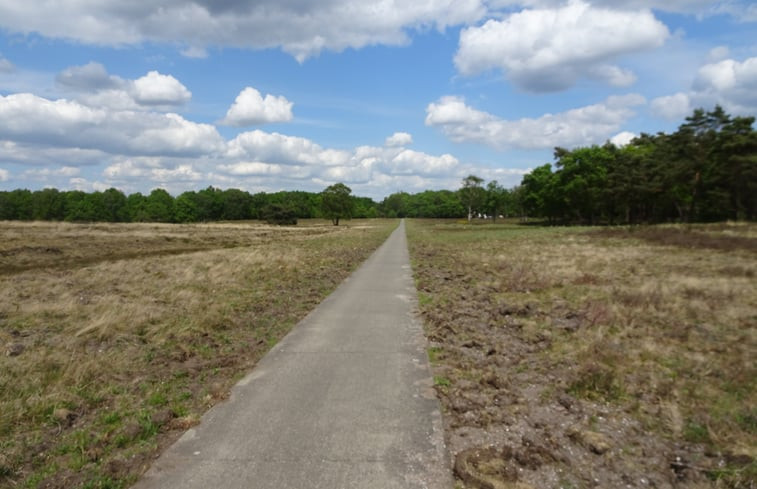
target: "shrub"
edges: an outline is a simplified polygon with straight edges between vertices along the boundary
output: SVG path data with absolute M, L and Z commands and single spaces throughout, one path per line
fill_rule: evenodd
M 263 209 L 262 214 L 263 219 L 269 224 L 282 225 L 280 226 L 289 225 L 297 225 L 297 216 L 295 210 L 288 206 L 277 204 L 272 204 Z

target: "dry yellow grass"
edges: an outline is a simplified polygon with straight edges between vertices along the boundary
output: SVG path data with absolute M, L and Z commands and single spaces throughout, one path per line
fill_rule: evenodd
M 663 487 L 754 487 L 757 481 L 757 226 L 751 223 L 685 227 L 665 226 L 633 230 L 590 230 L 574 228 L 526 228 L 510 225 L 463 226 L 434 221 L 410 223 L 410 242 L 428 334 L 434 345 L 438 376 L 446 379 L 438 389 L 446 405 L 448 435 L 453 453 L 462 453 L 480 441 L 518 452 L 518 461 L 528 460 L 533 446 L 521 440 L 539 440 L 545 444 L 539 463 L 520 465 L 521 477 L 536 487 L 593 486 L 589 473 L 605 487 L 619 487 L 628 481 L 651 480 Z M 585 443 L 587 433 L 599 432 L 613 449 L 603 456 L 605 448 Z
M 336 228 L 320 221 L 293 228 L 279 228 L 250 223 L 192 225 L 116 224 L 80 225 L 61 223 L 0 223 L 0 386 L 0 486 L 53 487 L 123 487 L 144 469 L 152 454 L 182 430 L 196 423 L 202 411 L 222 398 L 232 383 L 384 240 L 395 223 L 388 221 L 354 222 Z

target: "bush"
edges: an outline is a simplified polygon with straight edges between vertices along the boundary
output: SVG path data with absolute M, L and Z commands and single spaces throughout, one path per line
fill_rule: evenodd
M 264 208 L 261 214 L 263 219 L 269 224 L 282 225 L 280 226 L 289 225 L 297 225 L 297 216 L 295 210 L 288 206 L 277 204 L 271 204 Z

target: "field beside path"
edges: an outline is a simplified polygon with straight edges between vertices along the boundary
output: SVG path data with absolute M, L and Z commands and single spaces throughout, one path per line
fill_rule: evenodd
M 445 432 L 459 488 L 757 488 L 757 225 L 740 223 L 628 228 L 555 228 L 524 226 L 513 223 L 469 225 L 463 221 L 410 220 L 406 228 L 437 392 L 442 402 Z
M 297 227 L 275 227 L 249 222 L 181 225 L 161 224 L 93 224 L 0 222 L 0 487 L 55 488 L 122 488 L 135 481 L 160 451 L 198 421 L 203 412 L 227 396 L 231 386 L 283 336 L 375 250 L 397 226 L 397 220 L 351 220 L 336 228 L 326 221 L 302 221 Z

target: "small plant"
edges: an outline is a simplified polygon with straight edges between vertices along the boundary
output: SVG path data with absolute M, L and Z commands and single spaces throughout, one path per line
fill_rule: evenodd
M 577 377 L 569 386 L 567 390 L 570 394 L 592 400 L 603 400 L 610 401 L 620 399 L 624 393 L 622 387 L 614 369 L 608 366 L 598 363 L 591 362 L 584 366 L 579 372 Z
M 709 431 L 707 427 L 695 421 L 691 420 L 686 425 L 683 432 L 683 435 L 686 440 L 695 443 L 710 443 L 710 436 Z
M 439 347 L 431 347 L 427 349 L 429 361 L 432 365 L 433 364 L 437 363 L 441 354 L 443 354 L 443 348 Z

